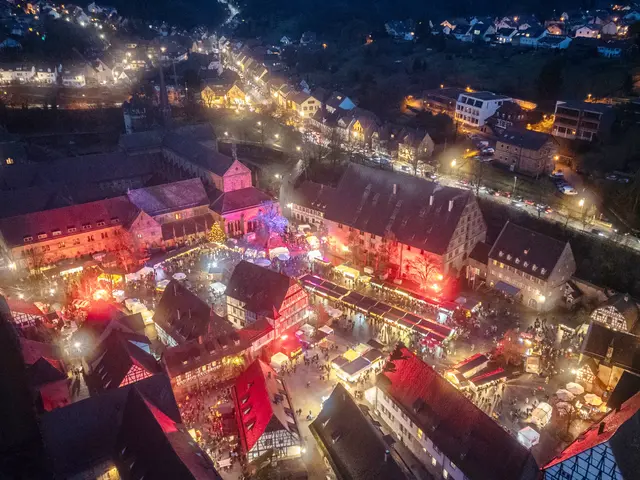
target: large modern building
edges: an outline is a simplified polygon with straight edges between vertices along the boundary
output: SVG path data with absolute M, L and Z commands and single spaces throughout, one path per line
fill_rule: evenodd
M 297 280 L 275 271 L 242 260 L 235 268 L 226 290 L 227 300 L 227 312 L 229 320 L 236 328 L 240 329 L 265 319 L 272 327 L 276 338 L 292 327 L 302 322 L 308 316 L 308 295 Z
M 624 480 L 637 477 L 640 460 L 640 449 L 637 442 L 640 437 L 640 392 L 636 394 L 612 411 L 599 422 L 595 423 L 551 461 L 543 467 L 544 480 L 598 480 L 602 479 L 619 480 Z
M 539 469 L 531 453 L 513 437 L 476 406 L 431 367 L 400 344 L 389 358 L 387 367 L 378 375 L 374 389 L 365 394 L 372 401 L 377 415 L 398 441 L 408 448 L 435 478 L 462 480 L 491 480 L 498 479 L 521 480 L 536 480 L 539 475 Z
M 606 139 L 609 134 L 615 118 L 614 110 L 608 105 L 595 103 L 558 101 L 556 105 L 552 135 L 563 138 L 582 140 L 591 142 L 597 139 Z
M 527 306 L 543 311 L 553 308 L 563 295 L 563 285 L 575 274 L 576 266 L 572 251 L 569 243 L 560 241 L 510 222 L 507 222 L 492 247 L 488 257 L 487 284 L 508 295 L 519 299 Z
M 414 176 L 350 164 L 335 190 L 328 194 L 324 220 L 328 233 L 328 243 L 330 251 L 335 256 L 353 261 L 358 265 L 367 265 L 379 271 L 383 265 L 396 272 L 399 279 L 407 274 L 407 265 L 419 256 L 427 257 L 442 273 L 461 268 L 465 259 L 478 241 L 484 241 L 486 236 L 486 225 L 474 195 L 469 191 L 440 185 Z
M 512 101 L 512 98 L 506 96 L 482 91 L 484 92 L 466 92 L 459 95 L 456 105 L 455 120 L 456 121 L 472 128 L 479 128 L 485 125 L 486 120 L 495 114 L 499 107 L 506 102 Z

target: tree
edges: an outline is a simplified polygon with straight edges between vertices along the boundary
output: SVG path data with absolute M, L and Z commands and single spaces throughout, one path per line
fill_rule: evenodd
M 525 349 L 522 344 L 519 343 L 519 335 L 513 330 L 507 330 L 495 351 L 495 356 L 499 359 L 506 365 L 519 365 L 522 361 L 522 356 L 524 353 Z
M 116 238 L 114 244 L 114 248 L 113 252 L 117 259 L 120 266 L 129 274 L 131 267 L 137 263 L 137 258 L 135 252 L 135 247 L 130 236 L 126 232 L 120 231 L 115 231 Z
M 281 237 L 284 233 L 288 225 L 288 220 L 282 216 L 276 203 L 264 203 L 256 218 L 258 228 L 257 229 L 261 236 L 265 237 L 265 248 L 268 254 L 269 250 L 270 240 L 274 234 Z
M 419 288 L 423 290 L 425 289 L 434 282 L 440 280 L 442 275 L 439 271 L 439 267 L 437 263 L 433 261 L 433 259 L 424 255 L 419 255 L 407 263 L 406 268 L 409 277 L 421 287 Z
M 553 58 L 546 62 L 543 66 L 539 74 L 537 81 L 537 88 L 540 99 L 544 101 L 555 101 L 560 93 L 563 83 L 563 64 L 561 59 Z
M 224 244 L 226 241 L 226 236 L 222 228 L 218 222 L 214 222 L 207 235 L 208 240 L 213 243 Z

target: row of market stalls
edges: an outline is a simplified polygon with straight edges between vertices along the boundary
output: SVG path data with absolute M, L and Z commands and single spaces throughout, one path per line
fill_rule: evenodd
M 335 357 L 331 362 L 331 366 L 335 370 L 338 377 L 347 382 L 353 383 L 360 379 L 365 373 L 380 366 L 385 360 L 383 353 L 378 349 L 367 343 L 361 343 L 346 351 L 344 354 Z
M 445 372 L 445 378 L 457 388 L 462 390 L 469 389 L 474 392 L 477 392 L 479 388 L 487 385 L 493 382 L 503 382 L 508 378 L 508 374 L 502 367 L 492 368 L 489 364 L 489 359 L 485 354 L 478 353 L 463 360 Z
M 328 280 L 312 275 L 305 275 L 300 280 L 305 288 L 314 294 L 337 304 L 344 308 L 349 308 L 368 316 L 383 320 L 393 327 L 408 332 L 413 332 L 420 335 L 424 343 L 439 344 L 453 335 L 454 329 L 430 319 L 425 318 L 364 295 L 336 284 Z

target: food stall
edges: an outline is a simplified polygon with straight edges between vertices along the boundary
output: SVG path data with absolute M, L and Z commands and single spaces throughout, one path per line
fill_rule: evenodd
M 547 425 L 551 418 L 552 414 L 552 406 L 545 402 L 540 402 L 531 414 L 531 421 L 539 428 L 543 428 Z
M 530 449 L 539 443 L 540 438 L 540 434 L 530 426 L 527 426 L 519 431 L 517 435 L 518 441 L 528 449 Z

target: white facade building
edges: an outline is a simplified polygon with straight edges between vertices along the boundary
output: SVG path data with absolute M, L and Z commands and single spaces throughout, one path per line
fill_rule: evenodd
M 496 110 L 505 102 L 512 101 L 512 98 L 503 95 L 499 95 L 487 91 L 483 92 L 464 93 L 459 95 L 456 105 L 455 120 L 463 124 L 476 128 L 484 126 L 487 119 L 495 114 Z

